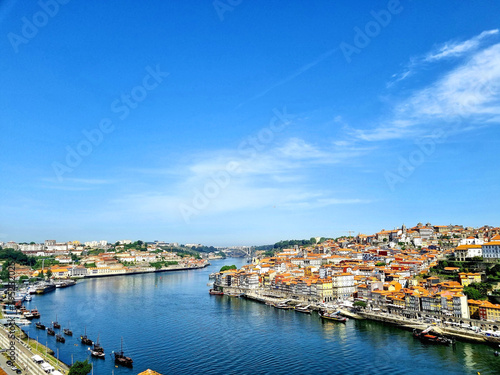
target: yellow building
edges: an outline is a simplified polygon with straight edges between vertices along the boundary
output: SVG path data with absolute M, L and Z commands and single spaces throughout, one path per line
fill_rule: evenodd
M 459 273 L 459 278 L 462 286 L 467 286 L 471 284 L 472 283 L 480 283 L 481 281 L 481 274 L 479 273 Z
M 479 319 L 479 308 L 484 301 L 478 301 L 469 299 L 468 302 L 470 318 L 473 319 Z

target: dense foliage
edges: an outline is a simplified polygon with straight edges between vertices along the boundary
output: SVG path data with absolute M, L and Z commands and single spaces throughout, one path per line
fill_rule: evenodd
M 198 251 L 196 252 L 211 253 L 209 252 L 217 253 L 218 251 L 215 247 L 211 246 L 204 246 L 198 247 L 194 246 L 190 248 L 192 249 L 190 250 Z
M 13 261 L 18 264 L 33 266 L 36 262 L 36 260 L 34 257 L 30 257 L 18 250 L 15 250 L 11 248 L 0 249 L 0 259 L 5 260 L 9 260 Z
M 469 298 L 467 299 L 480 300 L 486 300 L 487 298 L 488 291 L 491 289 L 491 285 L 487 283 L 483 282 L 479 283 L 472 283 L 468 286 L 464 287 L 464 294 Z
M 92 365 L 87 360 L 83 361 L 76 361 L 70 368 L 68 375 L 85 375 L 89 373 L 92 369 Z
M 234 265 L 226 265 L 222 267 L 219 272 L 222 272 L 228 270 L 234 270 L 232 269 L 236 270 L 238 268 Z

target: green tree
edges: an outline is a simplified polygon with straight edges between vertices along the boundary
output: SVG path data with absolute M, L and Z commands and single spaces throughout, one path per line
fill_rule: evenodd
M 219 272 L 222 272 L 228 270 L 234 270 L 232 269 L 236 270 L 238 268 L 234 265 L 226 265 L 222 267 Z
M 359 306 L 365 308 L 367 306 L 366 302 L 361 301 L 357 301 L 353 303 L 353 306 Z
M 40 271 L 38 276 L 43 279 L 44 275 L 44 271 L 42 270 Z
M 464 289 L 464 293 L 467 297 L 469 299 L 475 300 L 479 300 L 484 299 L 483 295 L 476 289 L 469 287 L 465 287 Z
M 8 280 L 9 278 L 9 274 L 8 267 L 9 267 L 11 263 L 12 262 L 8 260 L 3 263 L 1 272 L 0 273 L 0 278 L 3 280 Z
M 89 373 L 92 369 L 92 365 L 86 360 L 84 361 L 76 361 L 71 367 L 69 371 L 68 375 L 85 375 Z
M 464 288 L 464 294 L 466 294 L 469 299 L 476 299 L 483 300 L 487 299 L 488 292 L 491 288 L 490 284 L 483 282 L 479 282 L 481 283 L 472 283 L 468 286 Z
M 53 274 L 51 270 L 52 269 L 48 269 L 46 275 L 46 276 L 49 280 L 52 276 Z
M 26 275 L 21 275 L 19 278 L 20 283 L 23 283 L 24 281 L 29 279 L 30 278 Z

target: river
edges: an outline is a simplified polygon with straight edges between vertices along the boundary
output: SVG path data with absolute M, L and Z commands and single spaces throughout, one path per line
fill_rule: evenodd
M 493 356 L 493 349 L 484 345 L 459 343 L 454 347 L 429 346 L 414 339 L 410 332 L 375 322 L 350 320 L 347 324 L 323 322 L 317 316 L 276 309 L 250 300 L 208 294 L 208 275 L 226 264 L 244 265 L 244 259 L 215 260 L 205 269 L 80 280 L 77 285 L 34 297 L 32 301 L 26 304 L 29 309 L 37 307 L 41 314 L 40 322 L 48 326 L 56 317 L 63 328 L 70 326 L 74 333 L 73 337 L 66 336 L 66 344 L 58 343 L 44 331 L 36 330 L 34 323 L 24 329 L 33 338 L 53 349 L 62 361 L 70 365 L 72 361 L 89 359 L 94 365 L 93 374 L 136 374 L 149 368 L 163 374 L 376 374 L 489 374 L 500 373 L 500 357 Z M 88 347 L 80 345 L 79 337 L 86 329 L 88 337 L 95 341 L 98 337 L 107 354 L 106 360 L 90 358 Z M 134 369 L 115 367 L 111 352 L 119 348 L 123 337 L 125 354 L 134 359 Z

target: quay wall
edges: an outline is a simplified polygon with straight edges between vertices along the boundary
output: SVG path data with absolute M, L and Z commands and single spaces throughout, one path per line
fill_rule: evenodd
M 225 293 L 242 294 L 245 298 L 257 301 L 263 303 L 277 303 L 287 299 L 291 305 L 304 304 L 309 304 L 313 310 L 322 310 L 325 308 L 318 303 L 294 298 L 289 295 L 278 291 L 266 290 L 255 288 L 230 287 L 226 286 L 216 285 L 217 289 L 221 290 Z M 342 315 L 355 319 L 366 319 L 380 322 L 392 325 L 409 330 L 417 329 L 421 330 L 426 329 L 430 325 L 419 320 L 398 315 L 381 312 L 364 311 L 352 312 L 346 309 L 340 309 Z M 484 335 L 468 330 L 440 324 L 433 326 L 436 331 L 459 340 L 485 344 L 489 342 Z
M 145 270 L 141 271 L 141 270 L 136 271 L 124 272 L 115 273 L 101 274 L 95 274 L 86 275 L 80 278 L 86 278 L 105 277 L 120 276 L 137 274 L 152 273 L 157 273 L 173 271 L 179 271 L 188 270 L 201 269 L 206 267 L 210 265 L 211 264 L 207 264 L 202 266 L 186 267 L 167 268 L 161 269 L 149 270 Z

